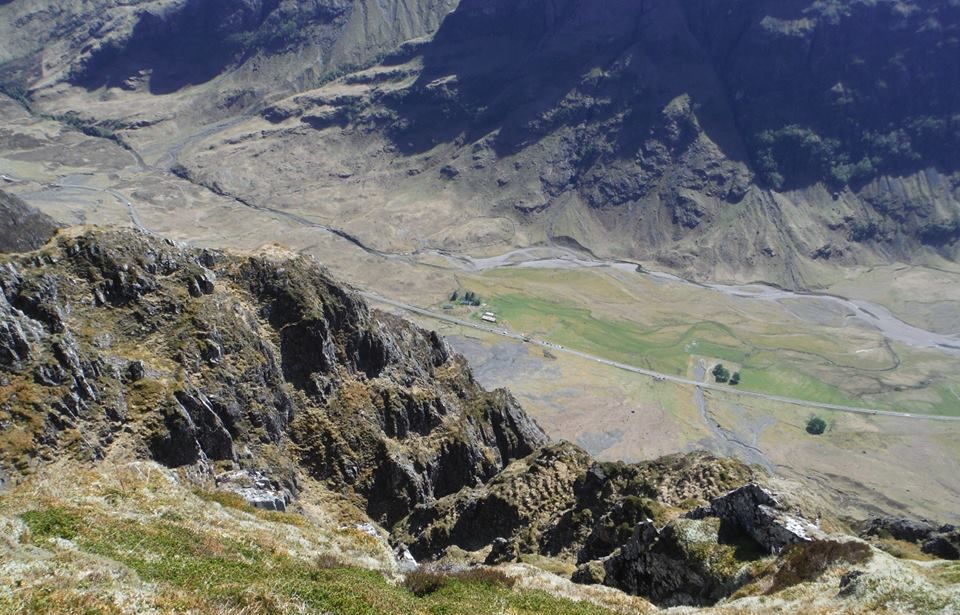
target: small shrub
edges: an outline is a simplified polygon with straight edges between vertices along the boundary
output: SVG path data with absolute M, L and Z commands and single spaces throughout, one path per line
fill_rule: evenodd
M 471 568 L 453 573 L 452 578 L 458 581 L 469 583 L 476 583 L 507 588 L 513 588 L 516 582 L 514 578 L 495 568 L 483 567 Z
M 325 569 L 337 569 L 350 567 L 340 556 L 332 553 L 323 553 L 315 558 L 315 564 L 318 568 Z
M 826 421 L 822 418 L 817 416 L 813 416 L 807 421 L 806 428 L 807 432 L 813 435 L 821 435 L 826 431 L 827 425 Z
M 794 585 L 815 580 L 837 563 L 860 564 L 872 558 L 872 551 L 868 545 L 858 542 L 841 542 L 827 540 L 791 545 L 783 552 L 781 565 L 773 577 L 773 582 L 767 593 L 771 594 Z
M 421 597 L 431 594 L 454 582 L 502 587 L 510 589 L 514 586 L 516 580 L 497 569 L 486 567 L 470 568 L 457 571 L 444 572 L 426 567 L 421 567 L 408 574 L 404 580 L 404 586 L 416 596 Z
M 405 576 L 403 585 L 416 596 L 421 597 L 431 594 L 443 587 L 449 582 L 448 576 L 442 573 L 424 567 L 420 567 Z

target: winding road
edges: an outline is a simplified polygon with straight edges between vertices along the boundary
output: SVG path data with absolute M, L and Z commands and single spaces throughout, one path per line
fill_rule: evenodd
M 107 188 L 101 188 L 72 183 L 67 183 L 70 178 L 70 175 L 50 184 L 44 184 L 44 189 L 63 190 L 77 190 L 105 194 L 116 199 L 125 206 L 130 216 L 133 225 L 138 229 L 149 234 L 153 233 L 142 222 L 132 202 L 123 194 L 115 190 Z M 2 174 L 0 177 L 3 181 L 11 183 L 30 181 L 25 179 L 7 174 Z M 30 197 L 30 194 L 23 194 L 19 196 L 27 201 Z M 37 194 L 41 191 L 32 194 Z
M 664 381 L 695 387 L 701 390 L 710 390 L 737 397 L 758 399 L 805 407 L 865 415 L 882 416 L 906 419 L 954 422 L 960 421 L 960 416 L 948 416 L 898 412 L 871 408 L 839 405 L 792 398 L 738 389 L 728 385 L 716 384 L 662 373 L 615 361 L 526 336 L 502 328 L 490 327 L 454 317 L 436 313 L 429 310 L 390 299 L 369 291 L 359 290 L 359 294 L 370 301 L 386 305 L 429 318 L 493 334 L 572 355 L 597 363 Z
M 112 196 L 122 203 L 128 210 L 131 220 L 135 227 L 144 232 L 151 233 L 149 229 L 144 226 L 132 202 L 125 196 L 121 193 L 115 190 L 106 188 L 99 188 L 75 184 L 64 183 L 65 179 L 49 185 L 50 188 L 72 190 L 81 190 L 106 194 Z

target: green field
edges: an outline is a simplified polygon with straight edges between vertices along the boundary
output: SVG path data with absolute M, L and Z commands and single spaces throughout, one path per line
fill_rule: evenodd
M 877 334 L 863 328 L 818 326 L 801 322 L 755 301 L 749 307 L 768 308 L 757 317 L 745 317 L 741 299 L 722 297 L 711 291 L 689 287 L 651 289 L 643 276 L 612 275 L 593 271 L 555 271 L 528 269 L 490 270 L 466 282 L 504 324 L 513 331 L 617 361 L 677 376 L 693 377 L 692 362 L 701 358 L 708 364 L 719 361 L 741 374 L 741 389 L 813 401 L 919 413 L 960 414 L 960 399 L 949 389 L 960 390 L 945 362 L 936 367 L 907 349 L 894 349 Z M 922 396 L 915 395 L 918 387 L 925 390 Z

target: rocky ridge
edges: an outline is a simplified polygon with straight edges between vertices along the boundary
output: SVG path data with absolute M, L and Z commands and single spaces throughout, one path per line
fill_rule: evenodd
M 356 296 L 333 283 L 315 264 L 288 256 L 239 258 L 212 251 L 195 251 L 129 231 L 62 233 L 47 250 L 26 257 L 7 257 L 2 273 L 4 325 L 2 351 L 4 371 L 4 461 L 13 472 L 68 454 L 94 460 L 106 457 L 116 441 L 125 441 L 141 455 L 168 465 L 258 472 L 256 486 L 270 485 L 284 500 L 296 495 L 300 472 L 358 494 L 372 517 L 389 524 L 421 502 L 488 480 L 511 459 L 528 454 L 546 438 L 506 391 L 482 392 L 459 357 L 453 357 L 441 339 L 385 314 L 371 312 Z
M 64 229 L 37 252 L 0 256 L 0 374 L 0 464 L 13 486 L 47 473 L 54 463 L 95 467 L 142 459 L 177 470 L 178 480 L 216 490 L 202 497 L 281 514 L 310 510 L 307 500 L 338 498 L 358 510 L 353 527 L 377 544 L 377 554 L 396 549 L 389 570 L 413 572 L 416 563 L 435 560 L 455 571 L 476 564 L 510 565 L 537 557 L 564 567 L 578 583 L 603 585 L 647 598 L 659 605 L 710 605 L 737 592 L 754 592 L 817 579 L 838 564 L 857 565 L 870 560 L 871 548 L 828 540 L 828 531 L 843 528 L 832 519 L 821 529 L 807 498 L 771 491 L 762 471 L 703 453 L 676 455 L 637 464 L 600 463 L 569 442 L 551 443 L 506 390 L 487 392 L 477 385 L 463 359 L 453 354 L 441 338 L 388 314 L 369 309 L 355 293 L 339 285 L 311 259 L 273 248 L 252 256 L 192 249 L 135 230 Z M 828 561 L 796 582 L 792 571 L 807 549 L 826 549 Z

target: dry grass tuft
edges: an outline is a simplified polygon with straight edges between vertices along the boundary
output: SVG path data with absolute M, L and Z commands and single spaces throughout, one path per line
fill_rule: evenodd
M 253 513 L 255 509 L 249 504 L 239 495 L 234 493 L 223 491 L 209 491 L 200 489 L 196 489 L 192 492 L 197 496 L 204 500 L 218 503 L 223 506 L 240 510 L 250 513 Z
M 515 585 L 516 581 L 499 569 L 484 567 L 470 568 L 454 571 L 442 571 L 422 566 L 405 576 L 404 586 L 416 596 L 421 597 L 431 594 L 455 582 L 473 583 L 510 589 Z

